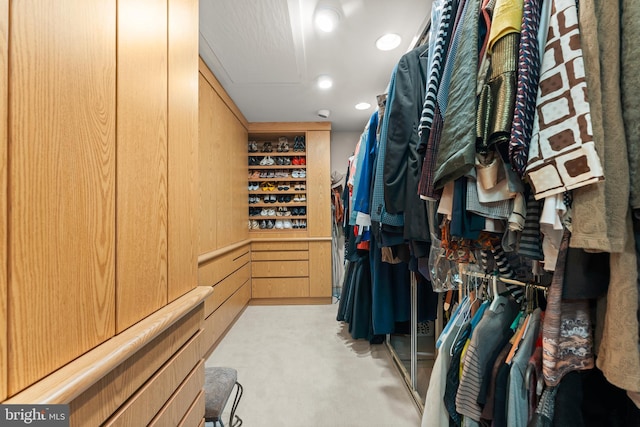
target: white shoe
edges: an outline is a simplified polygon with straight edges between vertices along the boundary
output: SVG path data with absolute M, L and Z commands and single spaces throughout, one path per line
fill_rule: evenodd
M 283 229 L 284 227 L 283 221 L 279 220 L 278 219 L 275 223 L 275 228 L 278 229 Z

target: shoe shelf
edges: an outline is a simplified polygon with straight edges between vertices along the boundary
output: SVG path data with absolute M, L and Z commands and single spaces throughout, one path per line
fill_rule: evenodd
M 305 169 L 307 165 L 274 165 L 266 166 L 254 165 L 250 165 L 247 167 L 251 170 L 259 170 L 264 169 L 266 170 L 279 169 L 283 170 L 288 169 Z
M 296 157 L 294 156 L 302 157 L 306 157 L 306 151 L 299 151 L 277 152 L 276 151 L 270 152 L 253 152 L 249 151 L 248 154 L 250 156 L 261 157 L 265 157 L 269 156 L 274 157 Z
M 248 142 L 248 169 L 249 173 L 248 182 L 253 185 L 267 183 L 275 185 L 275 189 L 251 189 L 247 191 L 251 198 L 259 197 L 261 201 L 255 202 L 249 201 L 249 231 L 267 232 L 272 231 L 278 232 L 305 231 L 307 227 L 306 170 L 306 145 L 304 136 L 288 134 L 286 136 L 261 134 Z M 300 201 L 280 201 L 264 202 L 262 196 L 292 196 L 299 196 L 304 199 Z M 289 173 L 286 177 L 279 176 L 265 177 L 251 177 L 251 173 L 265 172 L 274 173 L 270 171 L 279 171 Z M 278 183 L 291 183 L 289 190 L 277 190 Z M 273 215 L 262 215 L 260 210 L 272 211 Z M 296 213 L 300 208 L 305 213 L 301 215 L 293 215 L 294 209 Z M 305 185 L 305 189 L 293 189 L 299 185 Z M 296 169 L 305 176 L 292 176 L 297 174 Z M 280 215 L 274 214 L 280 209 Z M 282 214 L 282 210 L 290 214 Z

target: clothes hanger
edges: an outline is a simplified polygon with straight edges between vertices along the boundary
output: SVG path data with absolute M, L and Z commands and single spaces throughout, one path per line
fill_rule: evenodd
M 478 290 L 477 283 L 476 279 L 474 279 L 475 287 L 475 291 L 473 294 L 473 300 L 469 300 L 467 296 L 467 306 L 461 308 L 466 311 L 461 311 L 458 317 L 460 319 L 456 319 L 456 325 L 460 325 L 449 349 L 449 356 L 453 357 L 454 346 L 463 330 L 463 326 L 470 317 L 471 312 L 471 308 L 478 298 L 477 297 Z M 471 295 L 471 293 L 469 285 L 471 281 L 471 277 L 470 276 L 466 286 L 467 288 L 467 295 Z
M 499 298 L 500 296 L 498 293 L 498 279 L 496 274 L 495 273 L 492 277 L 492 286 L 493 300 L 489 308 L 491 311 L 495 312 L 499 308 L 502 303 L 501 299 Z

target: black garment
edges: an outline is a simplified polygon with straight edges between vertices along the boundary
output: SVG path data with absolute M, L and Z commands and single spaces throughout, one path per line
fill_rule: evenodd
M 490 388 L 494 389 L 492 396 L 495 396 L 495 379 L 492 375 L 496 360 L 507 344 L 513 335 L 513 330 L 508 328 L 503 331 L 502 341 L 495 348 L 493 352 L 487 361 L 486 368 L 487 375 L 485 375 L 481 384 L 480 391 L 477 402 L 483 409 L 487 403 Z M 494 406 L 494 402 L 492 402 L 490 406 Z
M 462 422 L 462 416 L 457 411 L 455 401 L 460 379 L 460 370 L 461 354 L 464 348 L 464 346 L 471 332 L 471 324 L 468 324 L 465 329 L 459 332 L 459 336 L 457 340 L 453 345 L 453 354 L 448 371 L 447 371 L 445 391 L 443 399 L 446 408 L 449 414 L 449 425 L 452 427 L 459 427 Z
M 640 411 L 629 398 L 625 391 L 609 383 L 599 369 L 595 369 L 580 372 L 580 378 L 582 385 L 582 413 L 585 427 L 599 427 L 603 426 L 612 427 L 636 427 L 640 426 Z M 555 426 L 560 427 L 565 425 L 557 422 Z M 571 415 L 575 414 L 576 410 L 572 408 Z M 556 411 L 560 410 L 557 402 L 556 407 Z
M 581 406 L 583 401 L 582 381 L 580 372 L 576 371 L 572 371 L 563 376 L 557 388 L 553 420 L 553 427 L 585 427 Z M 610 425 L 608 424 L 598 424 L 601 425 Z
M 609 282 L 610 266 L 610 254 L 606 252 L 592 253 L 579 248 L 569 248 L 567 253 L 565 275 L 564 273 L 563 299 L 594 299 L 604 295 L 607 291 Z
M 509 427 L 507 421 L 507 411 L 508 389 L 510 369 L 510 365 L 504 363 L 498 370 L 495 380 L 495 393 L 494 402 L 493 423 L 493 427 Z
M 415 240 L 425 242 L 430 242 L 428 219 L 425 202 L 418 196 L 418 188 L 423 160 L 422 156 L 418 153 L 419 137 L 417 131 L 424 101 L 427 76 L 428 49 L 424 46 L 420 46 L 402 56 L 398 63 L 395 80 L 395 95 L 387 103 L 386 107 L 389 111 L 388 120 L 388 128 L 383 172 L 385 209 L 392 214 L 404 214 L 404 238 L 408 241 Z

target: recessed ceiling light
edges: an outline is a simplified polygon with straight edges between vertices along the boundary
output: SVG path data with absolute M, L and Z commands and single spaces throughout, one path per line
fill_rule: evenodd
M 321 8 L 316 12 L 315 17 L 315 24 L 317 28 L 325 32 L 332 32 L 336 27 L 340 18 L 339 13 L 335 9 L 327 8 Z
M 317 86 L 321 89 L 325 90 L 331 88 L 333 83 L 332 79 L 328 76 L 327 75 L 323 75 L 318 77 L 317 82 Z
M 397 34 L 389 33 L 391 34 L 386 34 L 377 39 L 376 46 L 379 50 L 386 51 L 392 50 L 399 46 L 401 42 L 401 37 Z
M 361 110 L 366 110 L 370 108 L 371 106 L 371 104 L 366 102 L 361 102 L 355 105 L 355 107 L 356 109 Z

